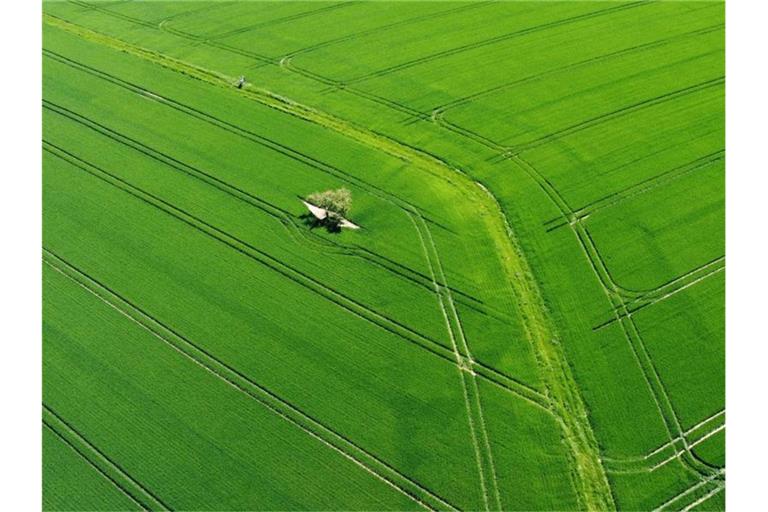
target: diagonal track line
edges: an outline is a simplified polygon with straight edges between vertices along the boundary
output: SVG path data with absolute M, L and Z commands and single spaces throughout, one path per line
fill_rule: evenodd
M 347 80 L 345 84 L 349 85 L 358 83 L 390 74 L 442 58 L 491 45 L 522 36 L 560 26 L 596 17 L 607 15 L 616 12 L 648 5 L 648 2 L 636 2 L 632 3 L 625 3 L 615 6 L 537 25 L 480 41 L 478 41 L 438 52 L 388 67 Z
M 483 499 L 486 510 L 490 510 L 489 494 L 493 494 L 498 509 L 503 510 L 500 497 L 494 464 L 484 420 L 482 416 L 482 410 L 479 393 L 472 368 L 472 359 L 468 351 L 462 354 L 457 345 L 455 331 L 445 305 L 444 291 L 437 282 L 435 267 L 439 268 L 441 273 L 441 280 L 445 283 L 445 277 L 439 264 L 439 256 L 433 242 L 427 226 L 422 219 L 416 219 L 415 215 L 410 215 L 411 220 L 418 233 L 420 241 L 434 284 L 434 289 L 444 320 L 456 361 L 462 388 L 473 447 L 475 452 Z M 478 436 L 484 441 L 481 448 Z M 431 250 L 428 249 L 427 242 L 429 239 Z M 459 321 L 456 315 L 454 321 Z M 471 385 L 466 381 L 471 380 Z
M 43 99 L 43 108 L 62 116 L 131 149 L 168 167 L 199 180 L 231 196 L 252 206 L 277 219 L 286 226 L 290 225 L 298 230 L 299 226 L 291 212 L 279 206 L 250 193 L 245 190 L 217 177 L 213 173 L 191 165 L 173 157 L 67 108 Z M 308 237 L 306 232 L 301 231 L 302 238 L 313 243 L 313 248 L 322 244 L 322 251 L 326 253 L 330 246 L 336 247 L 342 255 L 359 257 L 419 286 L 431 291 L 431 282 L 428 276 L 399 262 L 364 247 L 313 236 Z M 484 314 L 505 316 L 505 314 L 497 311 L 471 295 L 459 289 L 451 288 L 451 291 L 468 300 L 467 306 Z
M 125 494 L 129 496 L 132 501 L 139 503 L 144 510 L 173 510 L 165 503 L 154 493 L 129 474 L 111 458 L 82 435 L 72 424 L 68 422 L 49 405 L 43 403 L 43 424 L 72 449 L 90 465 Z
M 656 96 L 586 120 L 546 135 L 534 140 L 511 147 L 508 151 L 514 154 L 519 154 L 579 132 L 634 112 L 662 104 L 692 94 L 725 84 L 725 77 L 721 76 L 706 80 L 702 82 Z
M 369 322 L 405 341 L 409 342 L 451 364 L 456 365 L 451 350 L 441 343 L 416 331 L 394 319 L 380 313 L 357 301 L 321 283 L 307 274 L 288 265 L 250 244 L 222 230 L 162 199 L 138 188 L 115 175 L 88 162 L 46 141 L 43 146 L 47 151 L 77 168 L 123 191 L 145 203 L 171 216 L 254 261 L 283 276 L 352 314 Z M 490 382 L 522 399 L 548 410 L 543 398 L 538 392 L 488 367 L 477 365 L 481 370 L 479 374 Z
M 700 488 L 705 486 L 714 481 L 721 478 L 725 474 L 725 470 L 720 470 L 717 474 L 706 478 L 700 481 L 669 499 L 653 510 L 653 512 L 659 512 L 666 509 L 675 502 Z
M 151 510 L 148 506 L 143 503 L 140 498 L 135 497 L 126 487 L 92 461 L 73 443 L 68 440 L 52 426 L 49 422 L 44 419 L 42 423 L 44 428 L 51 432 L 55 437 L 63 443 L 81 459 L 105 479 L 115 488 L 132 502 L 136 504 L 142 511 L 147 511 Z
M 415 213 L 432 224 L 440 226 L 436 221 L 432 220 L 414 205 L 364 181 L 354 177 L 337 168 L 271 140 L 193 108 L 145 89 L 89 67 L 45 49 L 45 54 L 66 64 L 77 68 L 116 84 L 138 94 L 185 113 L 203 120 L 228 131 L 302 162 L 320 171 L 325 172 L 355 185 L 407 212 Z M 548 405 L 539 392 L 487 365 L 477 361 L 478 373 L 506 391 L 510 391 L 542 407 L 550 412 Z M 426 339 L 442 348 L 446 347 L 434 340 Z
M 376 33 L 387 31 L 393 28 L 399 27 L 416 23 L 426 20 L 451 15 L 469 10 L 485 7 L 494 3 L 493 1 L 476 1 L 462 6 L 430 13 L 394 22 L 384 25 L 373 27 L 369 29 L 339 37 L 327 40 L 296 50 L 291 51 L 280 59 L 281 65 L 288 60 L 293 58 L 298 55 L 307 53 L 336 44 L 357 39 L 361 37 Z
M 491 87 L 450 101 L 435 107 L 432 111 L 433 117 L 437 112 L 444 113 L 448 110 L 453 109 L 494 93 L 565 71 L 587 66 L 620 57 L 643 52 L 647 50 L 666 46 L 672 43 L 692 37 L 707 34 L 724 28 L 722 23 L 711 26 L 628 47 L 567 64 L 508 82 Z
M 556 338 L 557 332 L 543 302 L 539 288 L 502 208 L 494 196 L 488 192 L 489 198 L 483 196 L 477 197 L 479 207 L 487 213 L 486 226 L 501 254 L 501 259 L 508 281 L 524 310 L 523 318 L 527 337 L 546 366 L 543 375 L 552 400 L 553 413 L 563 413 L 559 420 L 571 465 L 574 488 L 582 507 L 592 509 L 611 509 L 616 507 L 599 454 L 599 450 L 579 388 L 574 379 L 567 359 Z M 266 90 L 244 89 L 242 95 L 265 106 L 326 128 L 367 146 L 412 163 L 419 169 L 461 187 L 467 195 L 478 193 L 474 183 L 463 170 L 434 155 L 404 144 L 392 138 L 350 123 L 329 113 L 317 110 Z M 83 39 L 111 49 L 125 52 L 178 73 L 186 74 L 214 86 L 223 87 L 228 83 L 228 77 L 79 26 L 45 15 L 45 22 L 74 34 Z
M 700 475 L 707 476 L 712 473 L 712 468 L 699 460 L 688 448 L 683 433 L 684 432 L 654 363 L 632 318 L 626 314 L 628 312 L 623 297 L 615 292 L 614 282 L 589 233 L 583 223 L 569 223 L 577 238 L 582 249 L 606 296 L 615 309 L 616 316 L 626 315 L 619 323 L 658 410 L 663 423 L 671 441 L 677 437 L 682 437 L 686 449 L 681 460 L 685 466 Z M 564 218 L 571 218 L 574 213 L 565 200 L 547 178 L 529 163 L 518 155 L 507 155 L 511 160 L 534 180 L 559 210 Z
M 725 157 L 725 150 L 721 149 L 685 164 L 663 172 L 629 186 L 617 192 L 602 197 L 574 210 L 573 215 L 569 222 L 583 221 L 590 215 L 603 209 L 611 207 L 623 201 L 652 191 L 663 185 L 689 175 L 693 172 L 705 169 L 716 163 L 723 161 Z M 543 223 L 548 232 L 568 224 L 562 217 L 558 216 Z
M 50 250 L 44 248 L 44 262 L 57 271 L 142 328 L 192 362 L 247 396 L 349 460 L 428 510 L 448 509 L 457 511 L 456 507 L 412 479 L 399 472 L 393 467 L 315 418 L 305 413 L 291 403 L 221 360 L 185 336 L 176 331 L 103 284 L 85 273 Z

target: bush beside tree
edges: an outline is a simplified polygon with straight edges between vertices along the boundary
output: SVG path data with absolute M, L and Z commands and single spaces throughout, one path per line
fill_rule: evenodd
M 343 187 L 335 190 L 329 190 L 310 194 L 307 198 L 307 202 L 324 209 L 327 211 L 327 216 L 324 222 L 330 227 L 338 227 L 342 220 L 347 217 L 351 209 L 352 200 L 350 191 Z

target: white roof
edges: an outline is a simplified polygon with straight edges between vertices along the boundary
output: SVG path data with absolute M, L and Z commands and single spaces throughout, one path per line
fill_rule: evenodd
M 305 201 L 302 201 L 303 203 L 314 216 L 319 219 L 322 220 L 326 218 L 328 214 L 326 210 L 311 204 Z
M 328 215 L 328 211 L 325 209 L 311 204 L 307 202 L 302 200 L 302 202 L 315 217 L 321 220 L 325 219 Z M 346 219 L 342 219 L 339 225 L 343 228 L 358 229 L 361 227 L 351 222 Z

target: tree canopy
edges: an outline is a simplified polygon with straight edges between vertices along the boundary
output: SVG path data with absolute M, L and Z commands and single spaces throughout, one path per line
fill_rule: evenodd
M 307 202 L 324 209 L 328 212 L 326 222 L 332 225 L 338 225 L 349 213 L 351 209 L 351 201 L 352 203 L 351 192 L 346 188 L 343 187 L 335 190 L 329 190 L 310 194 L 307 198 Z

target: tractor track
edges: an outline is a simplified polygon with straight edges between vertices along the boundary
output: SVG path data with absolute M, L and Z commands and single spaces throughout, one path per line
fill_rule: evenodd
M 372 309 L 356 300 L 321 283 L 299 270 L 288 265 L 250 244 L 218 228 L 172 204 L 129 183 L 121 178 L 74 155 L 46 141 L 44 148 L 49 152 L 85 172 L 158 209 L 245 256 L 329 301 L 346 311 L 371 323 L 403 340 L 407 341 L 453 365 L 457 365 L 452 351 L 446 345 L 411 328 L 390 317 Z M 551 414 L 545 398 L 536 390 L 484 364 L 476 362 L 476 369 L 479 375 L 498 387 L 543 409 Z
M 329 427 L 264 386 L 259 384 L 187 337 L 181 334 L 127 299 L 48 249 L 44 249 L 47 264 L 92 294 L 192 362 L 268 409 L 272 412 L 397 490 L 428 510 L 458 509 L 414 480 L 402 474 L 393 467 L 340 433 Z

